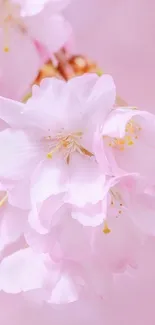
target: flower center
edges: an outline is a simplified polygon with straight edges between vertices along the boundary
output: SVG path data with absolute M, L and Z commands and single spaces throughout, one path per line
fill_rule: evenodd
M 134 145 L 135 141 L 139 138 L 139 132 L 141 131 L 141 127 L 136 123 L 132 120 L 131 120 L 127 123 L 125 131 L 125 136 L 122 138 L 116 138 L 104 137 L 105 140 L 106 138 L 109 147 L 115 148 L 116 149 L 122 151 L 126 148 L 131 146 Z
M 49 151 L 47 154 L 47 158 L 52 159 L 54 154 L 61 151 L 62 153 L 63 151 L 64 158 L 66 161 L 68 165 L 70 161 L 70 157 L 73 152 L 78 152 L 83 155 L 90 157 L 95 156 L 90 151 L 85 148 L 80 144 L 80 140 L 82 139 L 82 132 L 77 132 L 67 135 L 59 134 L 54 138 L 50 136 L 46 137 L 45 138 L 46 141 L 48 141 L 49 147 Z

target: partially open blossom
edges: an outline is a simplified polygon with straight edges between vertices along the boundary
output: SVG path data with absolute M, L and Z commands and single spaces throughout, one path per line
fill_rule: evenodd
M 155 182 L 154 168 L 155 160 L 155 145 L 153 140 L 155 135 L 155 115 L 152 114 L 145 111 L 141 111 L 126 107 L 115 109 L 110 113 L 100 130 L 97 131 L 95 139 L 95 147 L 96 157 L 101 166 L 102 169 L 111 174 L 118 175 L 125 173 L 139 173 L 139 175 L 143 176 L 150 180 Z

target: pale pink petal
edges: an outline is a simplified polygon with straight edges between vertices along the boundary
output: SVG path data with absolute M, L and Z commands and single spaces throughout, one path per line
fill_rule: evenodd
M 53 267 L 53 273 L 50 280 L 50 264 L 52 268 L 50 257 L 46 254 L 37 254 L 30 249 L 32 248 L 26 248 L 15 253 L 3 259 L 0 265 L 0 289 L 8 293 L 16 294 L 22 292 L 26 292 L 32 290 L 44 288 L 44 286 L 55 284 L 59 276 L 59 272 Z
M 44 7 L 44 6 L 50 2 L 50 0 L 37 0 L 39 1 L 31 0 L 12 0 L 12 2 L 20 6 L 21 6 L 21 10 L 20 13 L 22 17 L 27 16 L 32 15 L 32 16 L 39 13 Z
M 30 180 L 21 180 L 23 181 L 18 181 L 13 184 L 11 188 L 8 192 L 8 201 L 12 206 L 17 207 L 24 210 L 28 210 L 31 208 L 30 191 Z
M 26 241 L 31 248 L 38 253 L 51 253 L 56 244 L 58 240 L 58 235 L 56 229 L 52 229 L 49 233 L 44 234 L 40 234 L 30 227 L 28 227 L 27 230 L 24 235 Z M 60 254 L 59 257 L 62 258 L 62 252 L 60 257 Z M 53 258 L 53 255 L 52 256 Z M 57 257 L 58 259 L 58 256 Z
M 23 98 L 29 90 L 30 86 L 37 76 L 40 67 L 42 63 L 36 48 L 31 39 L 24 34 L 20 33 L 17 29 L 10 29 L 9 48 L 9 52 L 5 53 L 3 49 L 4 47 L 4 40 L 3 42 L 4 36 L 1 29 L 0 34 L 0 60 L 1 64 L 0 69 L 0 95 L 6 97 L 11 98 L 17 100 L 22 100 Z M 18 52 L 21 55 L 17 55 Z
M 98 77 L 95 73 L 87 74 L 71 79 L 68 83 L 72 97 L 74 96 L 78 104 L 77 109 L 72 110 L 72 106 L 70 106 L 70 114 L 77 117 L 75 118 L 83 117 L 85 123 L 88 123 L 88 119 L 94 122 L 102 123 L 109 112 L 112 108 L 115 101 L 116 91 L 114 81 L 110 75 L 103 75 L 102 77 Z
M 44 45 L 44 46 L 48 51 L 50 56 L 52 52 L 53 52 L 57 51 L 60 47 L 64 45 L 70 36 L 71 32 L 71 28 L 69 24 L 63 17 L 63 16 L 56 14 L 52 15 L 52 13 L 50 16 L 50 12 L 47 12 L 47 14 L 42 13 L 33 17 L 26 18 L 26 23 L 29 33 L 33 39 L 38 41 L 39 42 Z M 49 35 L 49 29 L 50 31 L 50 38 Z
M 14 101 L 10 99 L 5 98 L 0 96 L 0 118 L 12 127 L 18 127 L 20 123 L 21 126 L 22 121 L 22 117 L 21 112 L 22 112 L 24 108 L 24 104 L 20 103 L 21 102 Z
M 95 155 L 97 162 L 98 162 L 101 169 L 105 174 L 112 174 L 112 167 L 110 162 L 111 162 L 111 160 L 109 161 L 108 159 L 106 150 L 103 139 L 100 133 L 99 128 L 98 128 L 95 133 L 94 135 L 93 144 L 93 151 Z
M 7 205 L 7 206 L 4 211 L 3 217 L 0 223 L 0 249 L 2 249 L 7 245 L 11 244 L 13 242 L 17 241 L 17 240 L 24 232 L 26 228 L 26 226 L 28 214 L 27 212 L 17 208 Z
M 52 160 L 48 160 L 41 163 L 38 166 L 35 171 L 32 177 L 31 182 L 31 197 L 32 203 L 42 202 L 46 199 L 52 195 L 55 195 L 60 193 L 65 192 L 66 188 L 66 175 L 65 164 L 63 161 L 59 160 L 54 161 Z
M 19 179 L 23 178 L 31 172 L 32 172 L 40 157 L 40 149 L 37 142 L 33 140 L 31 141 L 30 137 L 26 133 L 22 131 L 17 131 L 8 129 L 1 132 L 0 135 L 1 158 L 0 161 L 0 177 L 4 178 Z
M 37 14 L 44 9 L 44 7 L 48 5 L 48 10 L 51 10 L 52 13 L 59 10 L 63 9 L 68 3 L 70 1 L 66 0 L 28 0 L 12 0 L 12 2 L 21 6 L 21 10 L 20 12 L 21 16 L 32 16 Z
M 87 227 L 85 227 L 77 221 L 72 218 L 71 217 L 71 212 L 70 210 L 70 215 L 68 211 L 68 215 L 67 219 L 65 213 L 64 216 L 61 221 L 61 228 L 60 225 L 57 231 L 57 239 L 59 243 L 62 253 L 63 258 L 66 260 L 74 261 L 75 262 L 85 264 L 90 258 L 91 251 L 90 244 L 91 233 L 92 229 Z M 57 251 L 53 249 L 53 253 L 57 258 Z
M 93 204 L 95 205 L 90 204 L 86 204 L 83 208 L 77 208 L 73 206 L 72 213 L 72 217 L 78 221 L 84 226 L 96 227 L 97 226 L 101 225 L 103 222 L 105 215 L 103 214 L 101 202 L 97 203 L 99 204 Z
M 64 203 L 63 202 L 63 195 L 61 194 L 57 194 L 59 195 L 54 195 L 43 201 L 42 203 L 38 204 L 38 202 L 36 202 L 36 207 L 35 205 L 33 206 L 28 218 L 30 226 L 38 232 L 38 233 L 43 234 L 49 233 L 51 227 L 58 223 L 60 221 L 61 217 L 61 208 Z M 60 211 L 60 216 L 59 214 Z
M 28 126 L 35 127 L 35 128 L 42 129 L 44 133 L 43 136 L 54 135 L 55 130 L 59 133 L 64 124 L 64 119 L 66 119 L 66 105 L 65 101 L 66 95 L 65 88 L 66 90 L 66 82 L 62 80 L 55 78 L 44 78 L 39 86 L 34 85 L 32 88 L 32 97 L 27 101 L 23 115 Z M 53 109 L 51 109 L 51 102 L 52 104 Z
M 83 156 L 75 153 L 74 154 L 71 159 L 69 167 L 70 167 L 70 171 L 68 183 L 68 193 L 66 194 L 65 201 L 69 203 L 77 205 L 79 207 L 83 207 L 85 204 L 90 203 L 94 204 L 101 200 L 102 199 L 104 194 L 103 194 L 105 182 L 105 175 L 100 173 L 100 170 L 98 169 L 98 165 L 94 159 L 92 158 L 83 157 Z
M 60 278 L 60 279 L 53 290 L 52 289 L 52 294 L 48 302 L 54 304 L 59 304 L 72 303 L 78 300 L 79 296 L 79 292 L 80 290 L 78 287 L 78 281 L 80 285 L 82 282 L 82 280 L 78 279 L 78 277 L 74 279 L 74 277 L 72 278 L 66 271 L 66 275 L 64 272 Z M 75 282 L 77 279 L 77 283 Z M 81 286 L 82 288 L 82 285 Z

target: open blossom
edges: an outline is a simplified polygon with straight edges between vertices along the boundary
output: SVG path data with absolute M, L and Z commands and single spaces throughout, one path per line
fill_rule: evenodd
M 155 182 L 154 166 L 155 164 L 155 146 L 154 142 L 155 132 L 155 115 L 152 114 L 145 111 L 141 111 L 124 107 L 115 109 L 110 113 L 100 130 L 97 131 L 95 139 L 95 146 L 96 157 L 101 166 L 101 168 L 111 175 L 122 175 L 126 173 L 139 173 L 139 175 L 144 177 L 150 181 Z
M 39 49 L 39 47 L 44 49 L 46 55 L 46 59 L 51 56 L 52 52 L 58 50 L 67 41 L 70 34 L 70 26 L 61 15 L 59 12 L 68 1 L 55 1 L 51 0 L 47 1 L 34 1 L 1 0 L 0 3 L 0 94 L 7 97 L 21 100 L 22 98 L 29 89 L 35 79 L 42 64 L 45 59 L 45 54 L 43 57 Z
M 36 204 L 42 202 L 50 196 L 65 193 L 64 201 L 79 206 L 83 206 L 87 203 L 95 203 L 102 198 L 105 176 L 101 173 L 93 153 L 93 139 L 94 133 L 99 122 L 104 119 L 110 111 L 115 99 L 115 87 L 112 78 L 106 74 L 100 78 L 95 74 L 87 75 L 75 78 L 66 83 L 65 81 L 54 79 L 47 79 L 42 82 L 41 87 L 34 87 L 32 98 L 25 104 L 21 104 L 2 98 L 0 101 L 0 117 L 12 127 L 5 130 L 0 133 L 0 141 L 2 157 L 0 164 L 0 176 L 5 179 L 23 179 L 27 177 L 31 178 L 31 194 L 32 202 Z

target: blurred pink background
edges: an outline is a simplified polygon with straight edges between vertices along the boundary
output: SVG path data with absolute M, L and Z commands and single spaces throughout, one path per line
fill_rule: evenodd
M 76 51 L 87 54 L 99 62 L 104 71 L 112 74 L 116 83 L 118 92 L 128 103 L 150 111 L 155 112 L 155 0 L 72 0 L 72 2 L 66 11 L 66 16 L 70 21 L 74 28 L 76 40 Z

